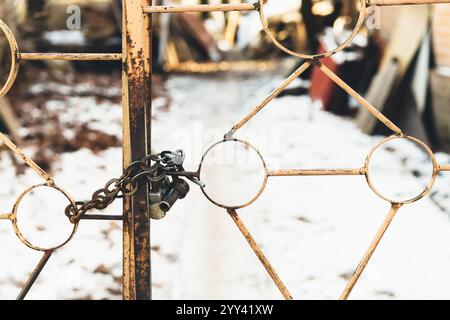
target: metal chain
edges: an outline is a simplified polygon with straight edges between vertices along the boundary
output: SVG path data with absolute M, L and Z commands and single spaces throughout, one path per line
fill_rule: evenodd
M 184 152 L 178 149 L 176 152 L 166 151 L 156 154 L 151 154 L 138 161 L 131 163 L 124 171 L 121 177 L 113 179 L 107 182 L 103 188 L 99 189 L 93 193 L 91 200 L 87 201 L 77 201 L 73 204 L 68 205 L 65 210 L 65 214 L 73 224 L 78 223 L 88 211 L 95 209 L 102 210 L 106 208 L 116 200 L 136 194 L 142 182 L 149 183 L 156 183 L 163 180 L 166 176 L 182 176 L 187 178 L 197 184 L 202 185 L 198 178 L 198 173 L 194 172 L 186 172 L 182 165 L 184 161 Z

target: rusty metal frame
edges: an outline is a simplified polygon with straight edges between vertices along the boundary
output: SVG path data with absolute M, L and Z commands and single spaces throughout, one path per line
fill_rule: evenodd
M 359 19 L 350 37 L 341 46 L 327 53 L 312 55 L 294 52 L 284 47 L 271 35 L 263 10 L 263 0 L 259 0 L 255 3 L 212 5 L 174 6 L 152 6 L 150 0 L 123 0 L 123 40 L 122 53 L 109 54 L 57 53 L 21 53 L 13 34 L 6 24 L 0 19 L 0 28 L 6 36 L 10 47 L 12 63 L 8 79 L 0 91 L 0 96 L 5 96 L 12 86 L 17 76 L 20 60 L 122 61 L 123 109 L 123 164 L 125 169 L 132 161 L 141 158 L 150 152 L 151 138 L 151 15 L 157 13 L 202 12 L 221 11 L 259 11 L 262 25 L 267 35 L 279 49 L 293 56 L 304 59 L 304 63 L 285 80 L 265 99 L 225 134 L 224 139 L 211 147 L 205 154 L 215 146 L 224 142 L 243 143 L 258 153 L 264 165 L 265 177 L 263 185 L 257 196 L 242 206 L 232 207 L 217 203 L 204 192 L 208 199 L 226 210 L 286 300 L 293 298 L 239 216 L 237 210 L 254 202 L 264 190 L 269 177 L 302 176 L 327 176 L 360 175 L 365 176 L 369 187 L 381 198 L 391 204 L 391 208 L 369 247 L 341 295 L 341 299 L 348 298 L 393 219 L 402 206 L 418 201 L 429 194 L 439 173 L 450 171 L 450 165 L 439 165 L 431 149 L 424 143 L 406 134 L 321 62 L 322 58 L 331 56 L 349 46 L 364 24 L 367 6 L 374 5 L 379 6 L 450 3 L 450 0 L 360 0 L 361 4 Z M 317 66 L 321 71 L 357 101 L 375 117 L 392 131 L 393 135 L 380 142 L 370 152 L 363 167 L 351 169 L 318 169 L 296 170 L 288 169 L 268 170 L 260 152 L 248 142 L 234 138 L 234 134 L 272 101 L 293 81 L 313 65 Z M 372 156 L 384 143 L 394 139 L 406 139 L 414 142 L 425 150 L 433 162 L 433 176 L 425 190 L 415 198 L 401 202 L 396 202 L 385 197 L 373 186 L 370 176 L 369 164 Z M 135 196 L 124 198 L 123 217 L 111 216 L 106 219 L 123 219 L 123 299 L 151 299 L 150 222 L 148 211 L 147 190 L 141 190 Z M 40 176 L 45 182 L 39 185 L 29 187 L 19 196 L 10 213 L 0 214 L 0 220 L 11 220 L 14 230 L 20 241 L 31 249 L 44 252 L 43 256 L 27 281 L 17 299 L 24 299 L 54 251 L 62 247 L 72 239 L 77 228 L 76 223 L 68 240 L 55 248 L 41 248 L 30 243 L 21 233 L 17 225 L 17 212 L 20 201 L 30 190 L 40 187 L 49 187 L 61 192 L 74 206 L 74 201 L 69 193 L 57 186 L 51 177 L 4 135 L 0 133 L 0 140 Z M 196 174 L 201 175 L 202 161 Z M 101 218 L 93 214 L 89 219 Z
M 128 0 L 123 2 L 123 66 L 123 88 L 124 132 L 123 136 L 124 142 L 124 167 L 126 167 L 133 161 L 139 160 L 151 152 L 151 16 L 142 14 L 142 7 L 151 4 L 151 0 Z M 147 198 L 148 190 L 142 188 L 131 198 L 124 198 L 124 220 L 123 229 L 124 237 L 123 268 L 124 282 L 123 299 L 130 299 L 147 300 L 151 299 L 150 230 L 149 204 Z
M 142 9 L 151 3 L 146 0 L 124 0 L 123 5 L 123 48 L 121 53 L 21 53 L 16 39 L 8 26 L 0 19 L 0 29 L 4 33 L 9 44 L 11 55 L 11 69 L 6 82 L 0 90 L 0 96 L 6 95 L 13 85 L 19 72 L 19 63 L 23 60 L 55 60 L 78 61 L 122 61 L 123 105 L 123 165 L 125 169 L 132 160 L 140 159 L 150 151 L 151 107 L 151 17 L 142 14 Z M 150 231 L 148 210 L 147 193 L 145 189 L 132 197 L 124 197 L 123 216 L 113 216 L 88 215 L 83 219 L 92 220 L 123 220 L 123 299 L 151 299 L 150 254 Z M 31 249 L 44 252 L 44 255 L 16 299 L 24 299 L 54 251 L 62 247 L 72 239 L 78 227 L 78 223 L 74 223 L 72 233 L 64 243 L 52 248 L 44 248 L 34 245 L 23 236 L 17 224 L 17 213 L 20 202 L 27 193 L 38 187 L 50 187 L 62 193 L 74 207 L 75 203 L 71 195 L 55 184 L 53 178 L 26 155 L 7 137 L 0 133 L 0 140 L 40 176 L 45 180 L 43 184 L 32 186 L 23 191 L 14 204 L 11 213 L 0 214 L 0 220 L 10 220 L 17 236 L 21 242 Z
M 211 202 L 220 207 L 225 208 L 246 240 L 261 262 L 285 299 L 292 299 L 292 296 L 238 215 L 237 210 L 253 204 L 263 192 L 269 177 L 298 176 L 329 176 L 360 175 L 365 176 L 368 184 L 375 194 L 391 204 L 391 208 L 376 235 L 341 295 L 340 299 L 347 299 L 360 277 L 390 224 L 398 211 L 403 205 L 415 202 L 426 196 L 431 190 L 439 172 L 449 171 L 449 166 L 437 164 L 436 158 L 430 148 L 424 143 L 416 138 L 405 135 L 400 128 L 385 116 L 374 106 L 360 95 L 319 60 L 331 56 L 349 46 L 354 38 L 362 28 L 364 23 L 368 5 L 398 5 L 444 3 L 450 3 L 450 0 L 429 0 L 425 1 L 421 0 L 411 1 L 400 0 L 394 1 L 369 1 L 361 0 L 361 6 L 358 21 L 350 37 L 339 47 L 331 51 L 322 54 L 310 55 L 294 52 L 281 45 L 271 34 L 263 12 L 263 0 L 259 0 L 254 7 L 258 10 L 263 28 L 267 35 L 278 48 L 292 56 L 304 59 L 306 61 L 284 81 L 267 97 L 248 114 L 231 128 L 225 135 L 223 140 L 216 143 L 207 150 L 204 154 L 197 173 L 200 177 L 203 161 L 208 153 L 217 145 L 226 142 L 243 143 L 258 154 L 264 166 L 265 178 L 259 191 L 255 197 L 238 207 L 225 205 L 211 198 L 202 186 L 202 191 Z M 264 159 L 258 149 L 248 142 L 236 139 L 233 135 L 264 108 L 305 71 L 314 64 L 329 78 L 356 100 L 376 118 L 390 129 L 394 135 L 385 139 L 375 146 L 370 152 L 363 167 L 352 169 L 269 170 L 266 166 Z M 432 160 L 433 164 L 433 175 L 425 190 L 414 198 L 401 202 L 396 202 L 385 197 L 374 187 L 370 175 L 369 164 L 373 154 L 385 143 L 394 139 L 405 139 L 413 142 L 422 147 Z M 157 12 L 161 13 L 168 12 L 168 8 L 156 8 L 147 11 L 153 13 Z M 195 12 L 194 8 L 190 7 L 188 11 Z M 171 12 L 180 12 L 172 7 Z

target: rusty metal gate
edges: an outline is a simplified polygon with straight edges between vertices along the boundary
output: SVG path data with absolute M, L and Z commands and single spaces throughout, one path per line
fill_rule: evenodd
M 73 238 L 81 219 L 102 220 L 123 220 L 123 298 L 128 300 L 137 299 L 151 299 L 150 214 L 152 203 L 148 199 L 149 189 L 162 178 L 151 176 L 143 183 L 136 178 L 154 173 L 150 164 L 155 161 L 161 167 L 162 155 L 151 155 L 151 39 L 152 35 L 151 24 L 152 14 L 159 13 L 230 11 L 258 11 L 263 29 L 276 47 L 290 55 L 304 60 L 303 64 L 296 70 L 257 106 L 231 128 L 222 139 L 207 150 L 196 172 L 184 172 L 179 165 L 174 172 L 165 171 L 162 176 L 183 176 L 199 183 L 206 198 L 218 206 L 225 209 L 265 268 L 285 299 L 293 298 L 239 216 L 238 210 L 252 204 L 263 192 L 270 177 L 303 176 L 363 176 L 374 193 L 391 205 L 389 212 L 340 297 L 347 299 L 364 270 L 391 222 L 401 207 L 416 202 L 429 194 L 440 172 L 450 171 L 450 165 L 438 164 L 435 155 L 426 144 L 404 132 L 322 63 L 321 59 L 334 55 L 350 45 L 363 26 L 369 6 L 411 5 L 418 4 L 450 3 L 450 0 L 360 0 L 360 11 L 357 24 L 348 39 L 336 49 L 322 54 L 310 55 L 292 51 L 284 46 L 271 34 L 263 7 L 263 0 L 252 3 L 203 5 L 152 6 L 151 0 L 123 0 L 123 40 L 122 53 L 111 54 L 51 53 L 21 53 L 13 34 L 6 24 L 0 20 L 0 27 L 8 39 L 12 60 L 9 78 L 0 90 L 0 96 L 6 95 L 13 84 L 19 71 L 19 63 L 24 60 L 69 60 L 122 61 L 123 109 L 123 176 L 112 180 L 103 188 L 96 192 L 89 202 L 76 202 L 68 192 L 59 187 L 51 177 L 4 135 L 0 133 L 0 139 L 45 181 L 40 184 L 29 187 L 19 195 L 10 213 L 0 215 L 0 220 L 10 220 L 14 231 L 21 242 L 31 249 L 43 252 L 43 256 L 17 298 L 23 300 L 54 251 L 61 248 Z M 358 168 L 294 170 L 273 170 L 266 167 L 262 154 L 248 142 L 234 138 L 235 133 L 264 108 L 298 77 L 311 66 L 316 66 L 327 76 L 392 131 L 392 136 L 384 139 L 371 150 L 362 166 Z M 212 197 L 199 182 L 205 157 L 216 147 L 227 143 L 239 144 L 254 152 L 260 160 L 265 172 L 264 179 L 256 196 L 244 203 L 238 205 L 222 203 Z M 371 179 L 370 164 L 373 156 L 385 143 L 399 139 L 411 141 L 424 151 L 432 160 L 433 172 L 429 183 L 421 193 L 409 199 L 399 200 L 390 199 L 378 190 Z M 23 236 L 17 222 L 18 207 L 23 198 L 32 190 L 45 187 L 57 190 L 65 196 L 69 204 L 64 211 L 73 225 L 72 235 L 63 243 L 53 248 L 43 248 L 35 245 Z M 117 198 L 123 198 L 123 216 L 115 216 L 88 214 L 91 209 L 103 209 Z

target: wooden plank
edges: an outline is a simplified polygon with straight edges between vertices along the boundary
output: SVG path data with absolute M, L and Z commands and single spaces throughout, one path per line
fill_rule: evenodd
M 135 287 L 134 270 L 135 266 L 134 257 L 133 221 L 131 207 L 131 200 L 128 196 L 123 199 L 123 284 L 123 290 L 122 294 L 124 300 L 135 300 Z M 123 22 L 122 33 L 122 57 L 123 61 L 122 74 L 122 97 L 123 119 L 123 165 L 124 169 L 131 163 L 130 138 L 129 96 L 127 70 L 126 66 L 128 61 L 127 49 L 126 32 L 125 5 L 125 1 L 123 2 L 122 17 Z
M 450 67 L 450 13 L 450 6 L 446 5 L 434 5 L 432 24 L 433 30 L 433 47 L 437 65 L 443 67 Z
M 430 18 L 430 10 L 429 6 L 396 7 L 397 14 L 396 24 L 389 40 L 389 43 L 385 51 L 381 65 L 382 68 L 393 59 L 397 59 L 399 66 L 399 78 L 402 79 L 413 58 L 422 42 L 423 38 L 428 31 Z M 414 32 L 405 32 L 408 30 L 414 30 Z
M 380 70 L 375 77 L 366 95 L 366 99 L 374 105 L 380 112 L 385 113 L 393 110 L 386 110 L 385 107 L 403 79 L 427 32 L 429 26 L 430 10 L 429 6 L 414 6 L 410 7 L 402 7 L 396 8 L 396 21 L 389 39 L 389 43 L 383 55 L 382 61 L 380 65 Z M 357 121 L 358 125 L 365 133 L 372 134 L 376 126 L 376 122 L 366 110 L 361 110 L 358 116 Z M 414 30 L 414 32 L 405 32 L 405 30 Z

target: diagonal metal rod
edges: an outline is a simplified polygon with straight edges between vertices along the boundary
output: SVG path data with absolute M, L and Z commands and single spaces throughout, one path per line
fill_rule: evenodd
M 122 61 L 122 54 L 98 53 L 19 53 L 17 57 L 21 60 L 51 60 L 74 61 Z
M 397 126 L 370 103 L 360 95 L 353 89 L 344 81 L 340 78 L 332 71 L 319 61 L 316 61 L 316 63 L 322 72 L 323 72 L 334 82 L 344 90 L 358 102 L 362 106 L 365 108 L 374 116 L 391 130 L 398 134 L 398 135 L 402 134 L 401 129 Z
M 220 11 L 224 12 L 231 11 L 250 11 L 257 10 L 258 6 L 258 3 L 243 3 L 239 4 L 226 4 L 204 5 L 185 5 L 163 6 L 148 6 L 143 8 L 143 12 L 148 14 L 159 13 L 177 13 L 200 12 L 215 12 Z
M 279 86 L 267 97 L 247 115 L 230 130 L 225 136 L 226 139 L 231 139 L 235 132 L 241 128 L 259 112 L 265 107 L 280 94 L 295 80 L 311 66 L 313 62 L 311 60 L 307 60 L 295 71 Z
M 46 172 L 41 168 L 30 158 L 25 154 L 8 138 L 4 135 L 5 134 L 0 133 L 0 140 L 12 151 L 19 157 L 38 174 L 50 184 L 54 184 L 53 178 Z
M 358 168 L 356 169 L 318 169 L 296 170 L 289 169 L 285 170 L 268 170 L 267 176 L 272 177 L 278 177 L 301 176 L 348 176 L 365 175 L 365 168 Z
M 400 204 L 392 204 L 391 208 L 373 240 L 348 283 L 346 287 L 341 295 L 340 300 L 347 300 L 358 280 L 365 269 L 371 258 L 378 246 L 383 236 L 387 230 L 398 211 L 402 205 Z
M 450 3 L 450 0 L 366 0 L 367 7 L 368 6 L 388 6 L 405 5 L 409 5 L 428 4 L 437 4 Z
M 241 232 L 254 252 L 257 256 L 281 293 L 286 300 L 291 300 L 293 299 L 291 295 L 286 287 L 270 263 L 260 247 L 256 242 L 240 218 L 237 212 L 233 209 L 229 209 L 228 212 L 238 228 Z
M 53 250 L 47 250 L 49 251 L 45 251 L 43 256 L 36 267 L 33 271 L 30 276 L 16 300 L 23 300 L 26 296 L 38 277 L 42 270 L 43 269 L 50 258 L 53 252 Z

